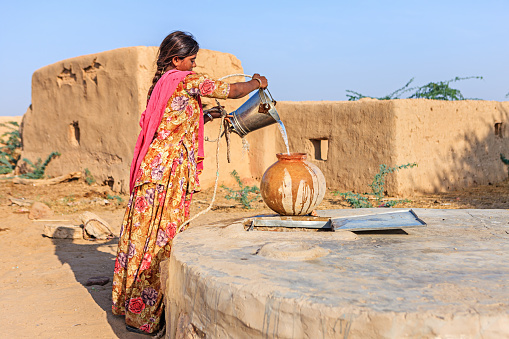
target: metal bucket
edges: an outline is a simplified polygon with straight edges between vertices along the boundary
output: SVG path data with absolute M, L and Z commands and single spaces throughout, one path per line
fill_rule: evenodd
M 242 105 L 238 109 L 231 113 L 231 116 L 230 120 L 233 127 L 233 131 L 242 137 L 246 135 L 250 132 L 275 123 L 280 120 L 279 116 L 275 108 L 276 102 L 271 95 L 267 95 L 263 89 L 260 89 Z

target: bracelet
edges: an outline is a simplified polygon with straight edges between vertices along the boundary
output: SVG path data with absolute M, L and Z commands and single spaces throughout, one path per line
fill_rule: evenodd
M 204 114 L 210 118 L 210 121 L 213 121 L 214 117 L 213 119 L 213 116 L 209 113 Z
M 257 80 L 259 83 L 259 87 L 257 88 L 261 88 L 262 84 L 262 81 L 258 78 L 253 78 L 253 80 Z

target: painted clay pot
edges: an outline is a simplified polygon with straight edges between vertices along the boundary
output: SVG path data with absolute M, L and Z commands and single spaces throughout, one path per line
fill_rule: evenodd
M 315 207 L 320 204 L 324 196 L 326 189 L 326 184 L 324 176 L 320 169 L 315 165 L 305 160 L 308 156 L 304 153 L 290 153 L 292 154 L 279 153 L 277 155 L 278 161 L 268 168 L 263 175 L 260 187 L 261 194 L 264 201 L 269 208 L 281 215 L 306 215 L 312 212 Z

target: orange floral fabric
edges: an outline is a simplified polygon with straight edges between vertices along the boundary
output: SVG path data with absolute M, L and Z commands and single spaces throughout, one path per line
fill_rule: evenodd
M 159 183 L 166 181 L 175 165 L 173 161 L 184 147 L 187 151 L 191 162 L 190 185 L 190 191 L 199 190 L 199 183 L 196 171 L 196 163 L 204 159 L 197 159 L 198 149 L 198 127 L 200 107 L 197 99 L 197 95 L 208 97 L 226 99 L 229 92 L 229 84 L 224 82 L 211 80 L 203 75 L 195 74 L 189 74 L 179 85 L 169 100 L 163 117 L 154 139 L 141 165 L 136 178 L 135 186 L 148 182 Z
M 226 99 L 229 92 L 229 84 L 209 79 L 203 75 L 190 74 L 180 83 L 168 102 L 163 118 L 152 143 L 138 171 L 135 186 L 131 194 L 122 224 L 115 265 L 112 296 L 113 305 L 112 310 L 115 315 L 125 315 L 126 324 L 151 334 L 160 330 L 163 313 L 162 294 L 160 288 L 160 280 L 159 265 L 161 261 L 169 258 L 174 237 L 179 226 L 188 219 L 190 203 L 194 192 L 199 189 L 197 166 L 198 142 L 198 128 L 200 111 L 198 96 L 203 96 Z

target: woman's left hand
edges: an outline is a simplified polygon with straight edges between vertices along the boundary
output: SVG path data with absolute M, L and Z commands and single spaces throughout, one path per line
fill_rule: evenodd
M 218 105 L 207 110 L 205 110 L 203 111 L 204 117 L 204 123 L 211 121 L 216 118 L 221 118 L 222 110 Z M 223 108 L 224 110 L 224 106 L 220 106 Z

